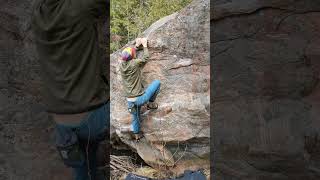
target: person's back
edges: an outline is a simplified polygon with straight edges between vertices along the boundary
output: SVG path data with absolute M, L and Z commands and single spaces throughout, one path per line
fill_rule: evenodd
M 107 87 L 102 81 L 101 74 L 102 52 L 99 47 L 96 20 L 98 16 L 106 12 L 106 0 L 38 0 L 34 6 L 33 23 L 33 29 L 35 34 L 37 47 L 39 54 L 39 60 L 41 67 L 44 86 L 43 94 L 45 103 L 48 111 L 53 113 L 64 114 L 78 113 L 93 109 L 102 104 L 106 101 Z

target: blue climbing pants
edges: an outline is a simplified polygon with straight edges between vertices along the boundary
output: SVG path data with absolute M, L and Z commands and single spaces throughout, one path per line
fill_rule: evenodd
M 71 135 L 69 133 L 75 132 L 79 142 L 80 149 L 85 155 L 85 162 L 73 168 L 74 176 L 74 180 L 88 180 L 90 179 L 88 174 L 90 174 L 92 180 L 105 180 L 105 178 L 101 176 L 98 176 L 97 169 L 97 153 L 98 147 L 101 141 L 105 140 L 107 131 L 109 128 L 110 118 L 109 120 L 110 110 L 110 103 L 108 102 L 100 107 L 88 113 L 87 117 L 83 119 L 79 125 L 72 125 L 56 124 L 56 133 L 61 137 L 65 138 Z
M 160 81 L 158 80 L 154 80 L 147 88 L 145 91 L 143 95 L 137 97 L 137 98 L 134 102 L 130 101 L 128 101 L 128 107 L 132 107 L 134 104 L 136 107 L 136 111 L 132 112 L 131 111 L 132 120 L 132 124 L 133 133 L 137 133 L 136 134 L 140 132 L 140 123 L 141 119 L 140 116 L 140 112 L 141 106 L 148 102 L 154 102 L 160 90 Z

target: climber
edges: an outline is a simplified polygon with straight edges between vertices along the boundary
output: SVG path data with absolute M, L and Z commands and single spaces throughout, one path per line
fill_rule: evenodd
M 107 66 L 106 61 L 103 55 L 103 49 L 99 47 L 98 37 L 97 22 L 98 18 L 106 16 L 109 4 L 109 0 L 36 0 L 34 4 L 32 15 L 32 28 L 38 53 L 43 86 L 42 92 L 44 105 L 55 122 L 56 128 L 56 144 L 59 154 L 66 166 L 73 168 L 74 176 L 74 180 L 105 180 L 107 176 L 104 169 L 99 168 L 99 160 L 105 167 L 105 162 L 101 162 L 107 155 L 103 152 L 106 146 L 101 144 L 107 137 L 109 129 L 109 87 L 105 70 L 101 68 Z
M 128 110 L 132 116 L 131 129 L 135 137 L 136 141 L 139 141 L 143 136 L 140 130 L 140 124 L 141 120 L 140 115 L 141 108 L 145 103 L 148 109 L 157 109 L 158 107 L 157 103 L 153 101 L 155 101 L 156 97 L 159 92 L 160 88 L 160 80 L 154 80 L 145 90 L 142 81 L 142 69 L 147 62 L 149 58 L 149 52 L 147 46 L 147 38 L 137 38 L 135 41 L 135 47 L 127 47 L 122 51 L 121 56 L 122 61 L 120 65 L 120 70 L 122 78 L 122 82 L 125 93 L 127 100 Z M 136 58 L 136 51 L 140 50 L 141 44 L 143 47 L 143 57 L 140 59 Z

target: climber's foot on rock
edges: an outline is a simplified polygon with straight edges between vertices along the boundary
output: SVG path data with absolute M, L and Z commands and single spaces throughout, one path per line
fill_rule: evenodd
M 144 136 L 141 132 L 140 133 L 134 134 L 134 135 L 136 142 L 139 142 Z
M 155 102 L 149 102 L 147 105 L 147 109 L 149 110 L 153 110 L 158 109 L 158 104 Z

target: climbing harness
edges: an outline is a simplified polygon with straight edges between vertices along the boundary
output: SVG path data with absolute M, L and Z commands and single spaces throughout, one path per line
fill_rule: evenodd
M 135 104 L 135 102 L 137 99 L 137 97 L 133 97 L 135 98 L 127 98 L 127 101 L 130 102 L 128 106 L 128 110 L 130 114 L 131 113 L 132 115 L 137 117 L 137 121 L 138 121 L 140 127 L 140 117 L 139 119 L 140 115 L 139 106 Z M 140 139 L 144 137 L 140 134 L 140 131 L 138 137 L 139 138 L 135 137 L 137 143 L 138 142 L 139 142 Z M 135 136 L 137 135 L 136 133 Z

